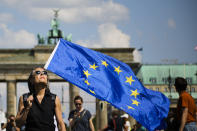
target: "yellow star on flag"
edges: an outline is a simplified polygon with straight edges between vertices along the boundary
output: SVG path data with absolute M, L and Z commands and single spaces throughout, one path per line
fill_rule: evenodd
M 128 109 L 133 109 L 134 111 L 134 108 L 130 106 L 128 106 Z
M 135 100 L 132 100 L 132 104 L 136 104 L 134 105 L 138 106 L 139 102 Z
M 102 66 L 103 64 L 106 68 L 108 65 L 106 61 L 102 61 Z
M 118 76 L 121 71 L 122 73 L 122 70 L 120 70 L 120 66 L 116 67 L 113 67 L 116 69 L 114 71 L 118 73 Z
M 88 80 L 83 81 L 88 85 L 90 85 L 90 82 L 89 84 Z
M 99 67 L 94 64 L 89 66 L 91 67 L 90 68 L 94 69 L 95 70 L 97 69 L 95 68 Z
M 138 91 L 137 93 L 137 88 L 135 91 L 131 90 L 131 92 L 132 92 L 130 96 L 135 96 L 136 99 L 137 95 L 139 95 Z
M 125 78 L 127 79 L 126 82 L 128 82 L 131 86 L 131 83 L 135 81 L 135 80 L 132 79 L 132 76 L 128 77 Z
M 87 71 L 83 71 L 87 78 L 88 78 L 89 75 L 92 75 L 88 73 L 88 69 Z
M 95 92 L 89 89 L 89 91 L 93 94 L 95 94 Z

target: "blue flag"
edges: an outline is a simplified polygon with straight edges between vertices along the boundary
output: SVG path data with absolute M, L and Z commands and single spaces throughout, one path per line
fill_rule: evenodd
M 170 103 L 167 97 L 165 97 L 162 93 L 147 89 L 143 86 L 136 76 L 128 65 L 116 59 L 101 53 L 61 39 L 60 39 L 50 57 L 45 65 L 45 69 L 49 70 L 54 73 L 73 84 L 82 89 L 88 93 L 98 98 L 98 99 L 106 101 L 111 104 L 117 108 L 122 110 L 126 112 L 134 118 L 145 127 L 149 130 L 152 131 L 158 127 L 162 127 L 165 118 L 167 117 Z

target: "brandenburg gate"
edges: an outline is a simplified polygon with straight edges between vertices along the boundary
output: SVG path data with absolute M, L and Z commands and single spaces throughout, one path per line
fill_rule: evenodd
M 54 47 L 54 45 L 38 45 L 31 49 L 0 49 L 0 82 L 6 82 L 7 84 L 7 111 L 8 115 L 11 114 L 16 114 L 17 110 L 15 105 L 19 102 L 16 101 L 16 83 L 19 82 L 27 82 L 28 77 L 33 68 L 39 66 L 43 67 L 48 58 L 52 52 Z M 137 63 L 133 62 L 133 54 L 134 48 L 99 48 L 95 49 L 93 50 L 95 50 L 106 54 L 116 58 L 126 63 L 132 68 L 134 72 L 138 69 L 139 63 Z M 79 94 L 78 88 L 71 84 L 69 84 L 69 94 L 70 100 L 73 100 L 74 96 Z M 53 73 L 49 73 L 49 80 L 52 82 L 59 82 L 66 81 L 61 78 Z M 74 109 L 74 103 L 70 101 L 70 109 Z
M 17 82 L 27 82 L 29 75 L 33 68 L 40 66 L 43 67 L 53 50 L 55 46 L 55 44 L 58 40 L 59 38 L 63 38 L 67 40 L 71 41 L 71 35 L 70 35 L 65 38 L 61 35 L 64 34 L 58 28 L 58 20 L 57 22 L 58 11 L 55 11 L 55 16 L 53 20 L 51 21 L 51 25 L 52 29 L 48 32 L 47 42 L 46 43 L 43 36 L 42 38 L 39 34 L 37 35 L 38 39 L 38 43 L 34 48 L 28 49 L 0 49 L 0 82 L 6 82 L 7 88 L 7 115 L 13 114 L 16 115 L 17 111 L 16 106 L 17 108 L 16 93 L 17 89 L 16 88 Z M 133 55 L 134 48 L 99 48 L 95 49 L 92 49 L 108 55 L 118 59 L 123 62 L 129 65 L 135 73 L 139 68 L 140 64 L 134 62 Z M 107 105 L 106 103 L 99 100 L 96 100 L 95 104 L 96 108 L 96 123 L 97 127 L 102 128 L 107 124 Z M 63 96 L 65 97 L 69 97 L 71 101 L 69 102 L 70 104 L 70 110 L 74 109 L 74 104 L 72 100 L 73 100 L 74 96 L 78 95 L 79 93 L 79 89 L 73 85 L 69 83 L 69 96 Z M 50 72 L 49 73 L 49 81 L 54 82 L 65 82 L 65 80 L 64 80 L 58 76 Z

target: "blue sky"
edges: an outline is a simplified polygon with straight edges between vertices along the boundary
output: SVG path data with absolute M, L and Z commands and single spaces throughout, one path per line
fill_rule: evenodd
M 167 64 L 172 63 L 197 63 L 197 51 L 193 50 L 195 46 L 197 46 L 197 1 L 195 0 L 41 0 L 43 1 L 35 0 L 0 0 L 0 48 L 33 48 L 37 43 L 37 39 L 36 35 L 39 33 L 43 36 L 47 36 L 47 33 L 50 28 L 50 22 L 53 17 L 53 9 L 60 9 L 59 16 L 60 24 L 60 28 L 64 33 L 65 35 L 72 34 L 72 42 L 89 47 L 133 47 L 137 49 L 143 47 L 143 52 L 135 52 L 136 60 L 140 60 L 139 54 L 142 54 L 142 62 L 152 64 L 159 63 L 163 63 Z

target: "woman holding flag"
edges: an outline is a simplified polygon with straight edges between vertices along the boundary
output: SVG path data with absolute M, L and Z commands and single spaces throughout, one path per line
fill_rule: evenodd
M 54 94 L 51 93 L 48 86 L 48 81 L 49 81 L 47 72 L 44 68 L 38 67 L 33 70 L 30 74 L 29 78 L 28 79 L 28 83 L 29 93 L 24 95 L 20 97 L 17 116 L 16 117 L 16 123 L 19 128 L 25 124 L 26 131 L 39 131 L 43 130 L 50 131 L 55 131 L 54 119 L 54 115 L 55 115 L 59 126 L 58 125 L 60 131 L 66 131 L 65 126 L 62 117 L 61 106 L 59 98 Z

